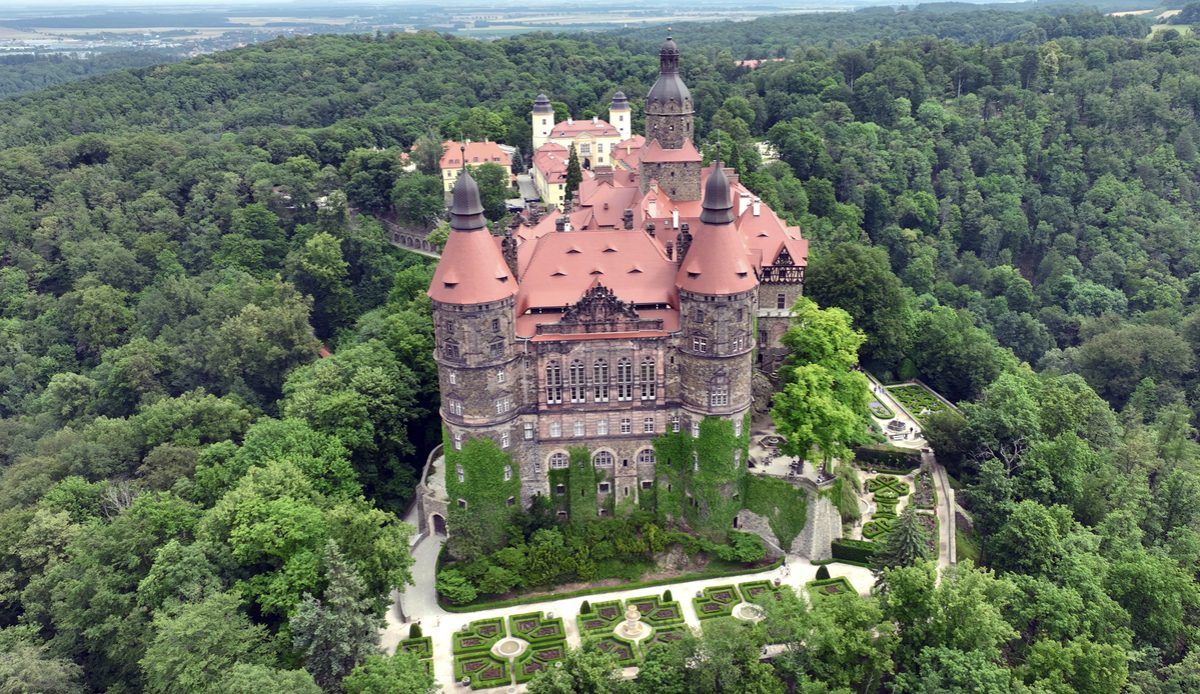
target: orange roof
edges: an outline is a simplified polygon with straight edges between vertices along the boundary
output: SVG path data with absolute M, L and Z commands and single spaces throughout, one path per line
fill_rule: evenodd
M 497 143 L 488 141 L 480 142 L 473 142 L 466 142 L 465 159 L 468 165 L 477 165 L 488 162 L 496 163 L 504 167 L 511 166 L 511 157 L 501 149 Z M 463 154 L 460 143 L 452 140 L 443 143 L 443 155 L 440 162 L 440 169 L 462 168 L 463 164 Z
M 587 133 L 597 137 L 613 137 L 621 135 L 619 130 L 604 120 L 597 118 L 580 120 L 569 120 L 555 124 L 550 134 L 550 138 L 573 138 L 580 134 Z
M 656 140 L 652 140 L 641 149 L 641 161 L 656 163 L 683 162 L 699 162 L 702 158 L 700 153 L 695 147 L 690 140 L 685 140 L 683 147 L 676 149 L 666 149 Z
M 693 240 L 680 265 L 676 280 L 680 290 L 711 295 L 733 294 L 752 290 L 757 287 L 758 281 L 745 240 L 735 224 L 733 191 L 722 168 L 714 167 L 705 184 L 701 223 L 692 234 Z
M 612 152 L 612 157 L 620 162 L 628 168 L 632 170 L 637 170 L 640 159 L 640 153 L 645 144 L 645 140 L 644 136 L 638 135 L 634 136 L 619 143 L 615 146 Z
M 569 160 L 569 149 L 557 143 L 549 142 L 544 144 L 536 150 L 533 156 L 533 165 L 549 183 L 561 183 L 565 181 Z
M 514 295 L 517 291 L 517 284 L 508 267 L 492 234 L 485 229 L 474 231 L 451 231 L 434 274 L 428 294 L 435 301 L 454 304 L 481 304 L 500 300 Z

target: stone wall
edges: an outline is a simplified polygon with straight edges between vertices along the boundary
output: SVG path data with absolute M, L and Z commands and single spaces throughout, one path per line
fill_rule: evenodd
M 790 551 L 813 561 L 827 560 L 832 558 L 831 544 L 833 540 L 842 537 L 842 524 L 837 510 L 829 499 L 819 496 L 812 496 L 808 506 L 805 527 L 799 536 L 794 540 Z
M 771 529 L 767 518 L 743 508 L 736 516 L 736 527 L 738 531 L 756 535 L 763 539 L 768 558 L 777 559 L 785 553 L 777 537 Z

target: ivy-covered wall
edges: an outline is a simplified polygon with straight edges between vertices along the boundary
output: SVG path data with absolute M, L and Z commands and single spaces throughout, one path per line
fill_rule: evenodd
M 592 465 L 590 451 L 585 447 L 571 447 L 569 451 L 569 480 L 567 485 L 569 502 L 569 516 L 574 519 L 585 520 L 597 517 L 597 485 L 600 480 L 598 471 Z
M 490 438 L 480 437 L 466 440 L 461 451 L 455 449 L 446 432 L 444 432 L 444 451 L 446 463 L 445 478 L 451 513 L 449 522 L 452 527 L 456 516 L 467 515 L 477 524 L 485 546 L 498 547 L 504 544 L 504 532 L 511 514 L 520 505 L 521 487 L 519 468 L 509 455 Z M 460 509 L 459 498 L 467 502 L 466 514 L 456 513 L 455 509 Z M 463 470 L 463 481 L 459 482 L 457 471 L 460 464 Z M 505 467 L 511 471 L 511 479 L 505 480 Z M 451 526 L 448 531 L 455 532 Z
M 721 540 L 733 526 L 733 519 L 742 507 L 744 482 L 749 443 L 750 417 L 748 413 L 743 420 L 741 436 L 735 436 L 733 422 L 717 417 L 706 417 L 700 424 L 698 438 L 684 432 L 666 434 L 655 441 L 658 474 L 657 509 L 659 517 L 664 523 L 681 522 L 693 530 Z M 736 465 L 734 452 L 741 450 Z

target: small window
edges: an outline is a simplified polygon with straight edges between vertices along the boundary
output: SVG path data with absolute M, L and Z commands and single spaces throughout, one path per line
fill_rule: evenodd
M 693 469 L 694 473 L 698 473 L 699 471 L 698 452 L 693 450 Z
M 454 445 L 455 450 L 462 450 L 462 434 L 456 432 L 453 437 Z
M 649 490 L 652 488 L 653 482 L 649 480 L 643 480 L 641 483 L 642 490 Z
M 738 308 L 737 313 L 736 321 L 740 323 L 744 320 L 744 309 Z
M 457 373 L 451 370 L 448 374 L 448 380 L 450 385 L 457 385 Z
M 531 423 L 524 423 L 524 440 L 532 440 L 534 437 L 534 425 Z
M 497 383 L 505 383 L 506 379 L 506 374 L 503 368 L 497 369 L 496 373 L 496 377 Z
M 507 498 L 507 506 L 511 507 L 515 506 L 515 497 L 511 496 Z
M 737 448 L 734 452 L 733 461 L 735 470 L 741 469 L 741 450 Z
M 599 492 L 604 493 L 608 493 L 610 490 L 610 484 L 607 482 L 601 482 L 599 485 Z
M 786 309 L 786 295 L 780 292 L 777 296 L 777 309 Z
M 500 340 L 497 340 L 490 343 L 490 351 L 492 357 L 502 357 L 504 354 L 504 342 Z
M 729 403 L 729 391 L 728 386 L 724 385 L 713 386 L 713 388 L 710 392 L 710 406 L 717 407 L 727 406 Z
M 573 431 L 575 437 L 583 437 L 585 434 L 585 423 L 582 421 L 575 421 L 573 424 Z
M 734 420 L 734 430 L 735 436 L 741 437 L 743 429 L 743 424 L 742 419 L 739 418 Z
M 655 422 L 653 417 L 645 417 L 643 420 L 643 433 L 654 433 L 655 429 Z
M 699 421 L 691 421 L 691 434 L 693 438 L 698 438 L 700 434 L 700 425 Z
M 562 521 L 567 519 L 568 515 L 566 511 L 558 511 L 556 515 L 557 516 L 558 520 Z
M 707 338 L 699 336 L 693 336 L 693 350 L 698 353 L 705 353 L 707 350 Z
M 631 433 L 631 419 L 626 417 L 621 419 L 621 434 L 627 434 Z
M 513 471 L 511 465 L 505 465 L 503 472 L 503 477 L 505 481 L 510 481 L 513 476 Z
M 459 483 L 465 483 L 465 472 L 463 466 L 460 464 L 456 464 L 456 471 L 457 479 Z
M 491 323 L 493 332 L 500 332 L 500 323 L 499 319 L 492 319 Z
M 679 432 L 681 427 L 681 422 L 679 414 L 673 414 L 671 417 L 671 424 L 672 432 L 677 433 Z
M 512 409 L 512 396 L 503 396 L 495 401 L 496 414 L 503 414 Z
M 460 497 L 457 501 L 458 505 L 460 509 L 466 509 L 468 504 L 466 500 L 461 498 Z
M 699 323 L 704 323 L 704 310 L 697 308 L 694 312 L 694 320 Z
M 541 462 L 536 462 L 535 460 L 534 465 L 534 473 L 537 474 L 541 474 L 542 470 L 542 466 Z
M 558 422 L 551 422 L 549 426 L 549 433 L 551 438 L 557 438 L 561 437 L 561 424 Z
M 608 433 L 608 424 L 607 420 L 602 420 L 597 421 L 597 435 L 602 436 L 606 436 Z
M 460 417 L 463 413 L 463 407 L 461 401 L 455 400 L 448 400 L 447 403 L 449 412 L 454 415 L 459 415 Z
M 566 486 L 563 484 L 557 484 L 555 490 L 557 495 L 566 495 Z M 565 513 L 562 514 L 565 515 Z

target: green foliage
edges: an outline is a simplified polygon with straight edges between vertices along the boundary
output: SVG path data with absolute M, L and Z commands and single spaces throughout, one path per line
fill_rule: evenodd
M 844 539 L 834 539 L 831 546 L 832 555 L 834 559 L 848 561 L 864 565 L 869 564 L 878 548 L 876 543 L 867 541 Z
M 484 550 L 502 548 L 506 539 L 505 532 L 507 521 L 513 510 L 507 499 L 520 500 L 520 478 L 514 460 L 492 440 L 484 437 L 468 439 L 460 450 L 456 450 L 449 438 L 448 434 L 444 434 L 444 443 L 447 492 L 451 500 L 452 508 L 449 524 L 452 538 L 461 529 L 465 532 L 464 524 L 466 516 L 457 500 L 464 499 L 472 524 L 477 528 L 480 546 Z M 456 472 L 460 465 L 463 470 L 463 481 L 459 482 Z M 512 471 L 507 481 L 505 473 L 506 468 Z
M 833 578 L 818 579 L 805 584 L 810 596 L 815 601 L 826 599 L 834 596 L 847 594 L 858 595 L 846 577 L 835 577 Z
M 611 601 L 599 602 L 594 605 L 584 601 L 577 619 L 580 634 L 602 634 L 611 632 L 623 618 L 624 613 L 620 601 Z
M 822 565 L 823 566 L 818 567 L 815 577 L 818 581 L 830 578 L 829 571 L 826 566 Z
M 659 517 L 665 520 L 684 519 L 691 528 L 701 531 L 710 537 L 724 537 L 742 504 L 734 495 L 739 493 L 746 477 L 744 465 L 733 465 L 736 450 L 742 461 L 748 460 L 750 424 L 748 414 L 742 424 L 742 436 L 735 436 L 733 422 L 709 416 L 701 420 L 699 437 L 694 438 L 686 432 L 668 433 L 654 440 L 659 478 L 656 494 Z
M 567 658 L 568 650 L 565 640 L 542 642 L 533 645 L 514 661 L 514 670 L 515 680 L 519 683 L 528 682 L 540 673 L 549 671 Z
M 541 611 L 508 616 L 508 630 L 510 635 L 520 638 L 532 644 L 547 642 L 556 642 L 564 640 L 566 635 L 561 618 L 556 617 L 551 619 L 546 618 Z
M 697 617 L 704 621 L 720 617 L 727 617 L 731 615 L 734 606 L 741 601 L 741 597 L 734 586 L 730 585 L 705 587 L 698 596 L 692 599 Z
M 792 542 L 800 533 L 805 525 L 808 499 L 807 494 L 785 481 L 758 475 L 748 475 L 745 480 L 744 508 L 767 518 L 769 524 L 783 548 L 789 548 Z
M 453 653 L 457 654 L 483 652 L 487 651 L 498 641 L 506 636 L 503 618 L 491 618 L 471 622 L 462 629 L 454 634 L 453 643 Z
M 578 154 L 573 143 L 570 147 L 567 171 L 566 175 L 564 193 L 564 203 L 568 202 L 572 200 L 582 180 L 582 171 Z

